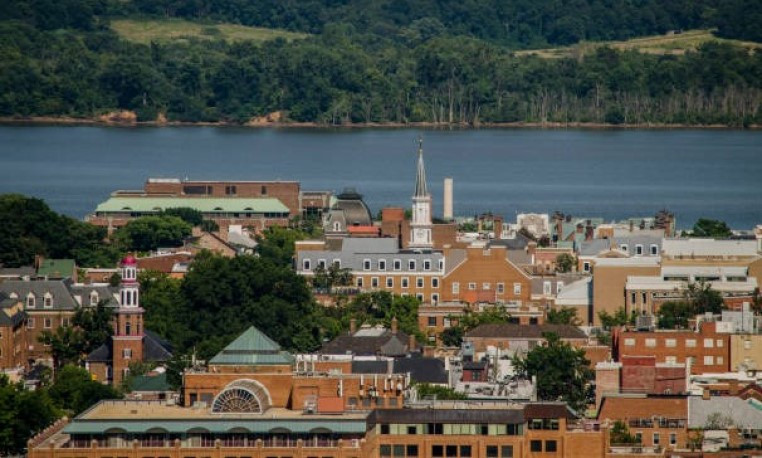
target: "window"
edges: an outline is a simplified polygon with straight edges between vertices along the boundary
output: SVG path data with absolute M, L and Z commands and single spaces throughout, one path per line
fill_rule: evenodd
M 642 433 L 640 432 L 635 432 L 634 434 L 636 443 L 641 444 L 642 444 Z
M 441 258 L 438 262 L 438 270 L 444 270 L 444 260 L 441 260 Z
M 268 191 L 267 190 L 267 186 L 263 186 L 265 185 L 261 186 L 261 192 L 260 190 L 261 195 L 267 195 Z
M 486 457 L 489 458 L 498 458 L 498 447 L 496 446 L 487 446 L 486 449 Z
M 386 260 L 382 259 L 381 258 L 378 262 L 378 267 L 380 271 L 385 271 L 386 269 Z
M 440 458 L 444 456 L 444 450 L 442 445 L 433 445 L 432 448 L 432 457 Z
M 431 295 L 431 302 L 434 304 L 438 303 L 439 299 L 439 295 L 436 293 L 435 293 Z
M 625 338 L 624 341 L 624 345 L 627 346 L 635 346 L 635 339 L 633 338 Z
M 237 193 L 237 187 L 235 186 L 227 185 L 229 186 L 225 186 L 225 194 L 228 195 L 236 195 Z
M 131 323 L 127 322 L 126 324 L 125 322 L 125 335 L 131 335 Z
M 463 458 L 470 458 L 472 455 L 472 451 L 471 446 L 466 445 L 462 445 L 461 447 L 460 445 L 460 457 Z
M 325 269 L 327 267 L 325 259 L 319 259 L 318 262 L 318 267 Z
M 70 319 L 69 317 L 66 317 L 62 318 L 62 326 L 65 327 L 69 327 L 70 325 Z
M 542 452 L 542 441 L 540 440 L 531 440 L 530 443 L 530 451 L 533 452 Z
M 658 245 L 654 244 L 651 244 L 650 247 L 650 251 L 651 255 L 657 255 L 659 251 L 659 249 Z
M 676 433 L 670 433 L 669 436 L 669 443 L 671 446 L 675 446 L 677 442 L 677 440 Z
M 564 286 L 564 282 L 563 281 L 559 281 L 557 282 L 556 283 L 556 294 L 560 293 Z
M 311 260 L 309 259 L 304 259 L 303 262 L 303 270 L 307 271 L 311 270 Z
M 414 260 L 409 260 L 408 265 L 408 270 L 412 271 L 416 270 L 416 261 Z
M 653 445 L 656 446 L 660 444 L 660 434 L 658 433 L 653 433 Z
M 637 244 L 635 248 L 635 252 L 636 256 L 641 256 L 643 253 L 643 248 L 644 248 L 642 244 Z
M 416 294 L 416 299 L 417 299 L 421 302 L 423 302 L 424 298 L 423 294 L 419 293 Z
M 621 251 L 626 252 L 628 252 L 628 245 L 626 244 L 621 244 L 620 247 Z
M 386 287 L 389 288 L 393 288 L 394 284 L 394 280 L 393 277 L 387 277 L 386 280 Z
M 44 308 L 52 308 L 53 306 L 53 298 L 51 294 L 47 292 L 44 296 L 43 304 Z
M 130 348 L 124 348 L 122 354 L 123 352 L 123 359 L 131 359 L 132 355 L 132 349 Z
M 716 363 L 717 365 L 721 365 L 724 364 L 724 360 L 723 356 L 717 356 L 716 359 Z
M 521 293 L 522 286 L 521 283 L 514 283 L 513 287 L 513 291 L 514 295 L 520 295 Z
M 51 318 L 44 318 L 44 328 L 46 329 L 50 329 L 52 326 L 52 322 Z
M 428 317 L 428 324 L 426 324 L 430 327 L 434 327 L 437 325 L 437 321 L 436 317 Z
M 363 262 L 363 270 L 368 271 L 372 270 L 371 269 L 371 260 L 369 259 L 364 259 Z
M 668 364 L 676 364 L 677 362 L 677 357 L 675 356 L 670 355 L 665 357 L 665 362 Z
M 363 278 L 361 277 L 357 277 L 356 282 L 357 287 L 362 288 L 363 286 Z
M 645 292 L 643 292 L 641 293 L 642 297 L 642 304 L 647 304 L 647 293 Z
M 751 340 L 744 340 L 744 349 L 746 350 L 750 350 L 752 346 L 752 344 Z
M 374 288 L 378 288 L 379 284 L 379 278 L 377 277 L 372 277 L 371 280 L 371 287 Z
M 390 457 L 391 455 L 391 446 L 389 445 L 380 445 L 379 452 L 380 452 L 380 456 L 385 457 Z M 380 434 L 389 434 L 387 433 L 382 432 L 384 431 L 384 426 L 386 426 L 388 431 L 388 425 L 381 425 L 382 433 Z
M 333 266 L 338 269 L 342 268 L 341 267 L 341 260 L 339 259 L 333 259 L 332 262 Z
M 459 294 L 459 282 L 453 282 L 452 285 L 452 293 L 455 294 Z
M 447 458 L 457 458 L 457 454 L 458 448 L 456 445 L 447 445 L 445 448 L 445 453 Z
M 491 284 L 486 282 L 482 284 L 482 290 L 483 290 L 487 291 L 491 289 Z
M 35 327 L 35 318 L 31 317 L 27 319 L 27 329 L 34 329 Z
M 476 290 L 476 283 L 474 282 L 469 282 L 468 285 L 468 289 L 472 291 Z
M 673 348 L 676 347 L 676 339 L 666 339 L 665 342 L 665 347 L 669 348 Z
M 416 287 L 419 288 L 423 288 L 424 286 L 424 281 L 423 277 L 417 277 L 416 280 Z
M 513 446 L 509 445 L 505 446 L 501 446 L 501 458 L 513 458 Z
M 91 306 L 95 306 L 98 304 L 99 300 L 99 296 L 97 292 L 93 291 L 90 295 L 90 304 Z
M 645 341 L 645 346 L 648 347 L 652 348 L 656 347 L 656 339 L 654 338 L 646 338 Z
M 435 277 L 434 276 L 431 280 L 431 284 L 432 288 L 439 288 L 439 278 Z
M 416 445 L 407 445 L 406 448 L 406 456 L 409 457 L 417 457 L 418 455 L 418 446 Z
M 704 365 L 714 365 L 714 360 L 713 356 L 709 355 L 705 356 L 704 355 L 703 361 Z
M 498 294 L 504 294 L 505 287 L 504 283 L 500 282 L 501 283 L 497 283 L 496 288 Z
M 546 295 L 550 295 L 552 290 L 552 285 L 550 281 L 544 281 L 543 284 L 543 294 Z
M 429 259 L 425 260 L 424 259 L 423 267 L 424 265 L 424 270 L 427 271 L 431 270 L 431 260 L 427 260 Z
M 722 348 L 724 344 L 722 339 L 717 339 L 716 342 L 716 347 L 718 348 Z
M 554 440 L 546 440 L 545 443 L 545 452 L 556 452 L 557 450 L 557 442 Z
M 402 277 L 401 280 L 401 287 L 404 288 L 408 288 L 409 286 L 409 278 L 407 277 Z
M 590 262 L 586 261 L 584 262 L 583 263 L 583 271 L 588 272 L 590 272 L 591 268 Z
M 695 348 L 696 346 L 696 340 L 694 339 L 687 339 L 685 342 L 685 346 L 688 348 Z
M 396 258 L 393 262 L 393 268 L 396 272 L 397 271 L 401 270 L 401 260 L 397 259 Z
M 631 304 L 635 304 L 637 303 L 637 299 L 636 294 L 635 292 L 632 292 L 630 296 L 631 302 Z
M 705 338 L 704 341 L 704 345 L 703 343 L 704 348 L 713 348 L 714 344 L 714 340 L 710 338 Z

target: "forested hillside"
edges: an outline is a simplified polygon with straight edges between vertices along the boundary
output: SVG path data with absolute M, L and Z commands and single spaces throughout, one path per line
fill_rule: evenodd
M 762 122 L 762 54 L 741 47 L 710 42 L 682 55 L 657 55 L 601 48 L 590 54 L 550 60 L 515 54 L 517 50 L 589 40 L 617 39 L 698 27 L 716 27 L 722 36 L 752 40 L 759 39 L 759 11 L 750 0 L 601 1 L 597 0 L 472 0 L 468 1 L 432 0 L 286 0 L 132 0 L 7 0 L 0 7 L 0 116 L 64 116 L 88 118 L 121 109 L 135 111 L 140 121 L 151 121 L 161 117 L 179 121 L 243 122 L 278 111 L 282 120 L 330 124 L 409 122 L 465 124 L 523 122 L 647 123 L 748 125 Z M 139 43 L 128 42 L 109 27 L 112 19 L 152 19 L 183 18 L 208 24 L 200 30 L 210 36 Z M 306 39 L 255 41 L 217 39 L 213 20 L 307 33 Z

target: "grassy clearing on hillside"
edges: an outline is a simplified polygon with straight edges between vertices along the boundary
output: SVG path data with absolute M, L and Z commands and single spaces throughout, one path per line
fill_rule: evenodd
M 599 47 L 606 46 L 620 50 L 636 50 L 643 53 L 664 55 L 669 54 L 678 55 L 683 54 L 687 51 L 696 49 L 702 44 L 710 41 L 728 43 L 754 50 L 762 49 L 762 44 L 758 43 L 726 39 L 717 37 L 709 30 L 692 30 L 679 33 L 674 33 L 632 39 L 625 41 L 591 42 L 582 42 L 576 45 L 565 47 L 518 51 L 515 55 L 536 55 L 542 58 L 580 57 L 595 51 Z
M 209 40 L 220 39 L 231 41 L 240 41 L 247 40 L 264 41 L 281 37 L 289 40 L 303 38 L 308 35 L 273 29 L 259 28 L 225 23 L 217 24 L 204 24 L 177 19 L 159 20 L 144 20 L 124 19 L 111 21 L 111 27 L 121 36 L 130 41 L 147 44 L 152 41 L 163 42 L 186 39 L 190 37 Z

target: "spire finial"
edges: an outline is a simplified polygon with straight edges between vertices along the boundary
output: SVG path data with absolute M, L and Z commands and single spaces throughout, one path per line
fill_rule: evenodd
M 418 157 L 415 190 L 414 196 L 419 197 L 426 197 L 428 194 L 423 156 L 423 151 L 422 146 L 423 140 L 421 135 L 419 134 L 418 141 Z

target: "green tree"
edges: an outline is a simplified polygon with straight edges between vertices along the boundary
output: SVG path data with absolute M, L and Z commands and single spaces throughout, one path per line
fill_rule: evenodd
M 215 221 L 211 220 L 203 220 L 200 225 L 201 230 L 208 233 L 217 232 L 220 230 L 219 226 Z
M 503 306 L 495 306 L 487 308 L 480 312 L 474 312 L 469 309 L 464 309 L 464 314 L 457 316 L 450 316 L 451 322 L 457 321 L 457 325 L 452 326 L 444 331 L 440 336 L 443 343 L 448 346 L 461 346 L 463 338 L 468 331 L 482 324 L 499 324 L 512 322 L 513 320 L 511 316 Z
M 420 303 L 417 298 L 410 296 L 398 296 L 385 291 L 373 291 L 375 292 L 360 293 L 353 297 L 347 305 L 330 312 L 340 314 L 339 319 L 343 329 L 349 328 L 350 320 L 355 319 L 359 324 L 366 323 L 372 325 L 379 324 L 389 328 L 393 319 L 397 318 L 398 328 L 404 332 L 422 339 L 423 335 L 418 328 L 418 308 Z
M 717 238 L 722 239 L 727 238 L 733 234 L 725 222 L 717 220 L 708 219 L 704 218 L 700 218 L 693 226 L 692 236 L 697 237 Z
M 717 291 L 712 289 L 710 283 L 699 281 L 688 285 L 684 293 L 685 299 L 692 308 L 692 314 L 703 314 L 709 312 L 716 314 L 721 312 L 724 307 L 724 302 L 721 294 Z
M 676 302 L 670 301 L 662 304 L 656 314 L 658 318 L 658 326 L 662 329 L 683 329 L 688 327 L 688 321 L 696 315 L 693 312 L 693 307 L 689 304 L 685 302 Z
M 295 249 L 295 242 L 299 240 L 303 240 L 307 238 L 307 234 L 299 230 L 295 229 L 284 228 L 279 226 L 273 226 L 268 228 L 260 235 L 255 236 L 258 244 L 257 251 L 261 257 L 266 258 L 281 265 L 286 266 L 292 265 Z
M 188 309 L 186 300 L 181 291 L 182 280 L 173 278 L 164 273 L 152 271 L 144 271 L 137 274 L 141 290 L 141 304 L 145 311 L 144 316 L 144 323 L 145 327 L 157 333 L 169 341 L 177 344 L 191 340 L 192 334 L 185 319 L 179 319 L 191 313 Z
M 624 307 L 621 307 L 611 314 L 604 310 L 598 312 L 599 318 L 604 329 L 609 329 L 620 326 L 629 325 L 634 325 L 637 316 L 637 312 L 633 310 L 628 316 Z
M 170 360 L 166 362 L 165 366 L 167 377 L 167 381 L 172 390 L 177 390 L 182 387 L 184 371 L 191 367 L 191 356 L 176 353 Z
M 465 394 L 456 392 L 452 388 L 429 384 L 427 383 L 417 383 L 413 386 L 417 391 L 418 397 L 419 399 L 432 398 L 432 397 L 438 400 L 463 400 L 468 398 Z
M 616 420 L 613 425 L 610 432 L 610 445 L 628 445 L 640 443 L 633 434 L 631 434 L 627 425 L 623 420 Z
M 552 324 L 561 324 L 572 325 L 576 326 L 580 325 L 580 321 L 577 316 L 577 309 L 570 307 L 563 307 L 559 308 L 553 308 L 548 311 L 547 316 L 547 321 Z
M 60 326 L 54 331 L 44 330 L 37 339 L 42 343 L 50 347 L 51 355 L 56 369 L 68 364 L 80 364 L 88 354 L 106 342 L 113 333 L 111 322 L 112 309 L 107 305 L 105 301 L 101 301 L 96 307 L 78 307 L 72 319 L 72 326 Z
M 76 366 L 66 365 L 56 375 L 54 383 L 48 390 L 51 398 L 61 408 L 67 411 L 72 415 L 77 415 L 97 402 L 104 399 L 117 399 L 121 397 L 119 393 L 112 387 L 93 380 L 87 370 Z
M 537 376 L 537 392 L 539 399 L 549 401 L 565 401 L 574 409 L 580 411 L 587 405 L 590 394 L 589 383 L 594 374 L 589 366 L 591 362 L 585 358 L 585 351 L 573 347 L 567 343 L 561 341 L 555 333 L 547 333 L 543 335 L 547 341 L 546 345 L 536 347 L 528 352 L 525 358 L 518 356 L 514 357 L 513 363 L 518 373 L 527 377 Z
M 45 389 L 33 391 L 25 389 L 22 383 L 11 383 L 5 374 L 0 374 L 0 455 L 16 455 L 23 454 L 26 450 L 27 441 L 33 436 L 37 434 L 62 415 L 61 411 L 56 407 Z
M 570 272 L 575 269 L 576 263 L 576 259 L 571 255 L 567 253 L 563 253 L 558 255 L 556 259 L 556 270 L 559 272 L 566 273 Z
M 184 240 L 191 235 L 192 226 L 176 216 L 161 215 L 159 216 L 145 216 L 130 221 L 123 227 L 117 230 L 115 237 L 127 250 L 136 251 L 148 251 L 155 250 L 160 247 L 172 247 L 181 246 Z
M 38 339 L 40 343 L 49 346 L 54 368 L 57 369 L 68 364 L 79 364 L 83 355 L 82 350 L 84 346 L 83 341 L 83 335 L 81 331 L 71 326 L 60 326 L 54 332 L 47 329 L 43 330 Z
M 178 207 L 176 208 L 168 208 L 161 213 L 164 215 L 177 217 L 194 227 L 202 225 L 203 219 L 203 214 L 198 210 L 188 207 Z

